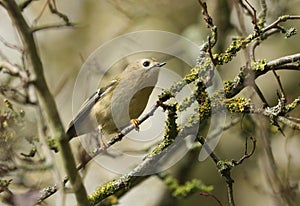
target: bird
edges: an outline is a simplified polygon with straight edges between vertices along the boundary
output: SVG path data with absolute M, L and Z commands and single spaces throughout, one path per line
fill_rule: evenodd
M 99 89 L 95 92 L 82 104 L 81 108 L 75 117 L 70 123 L 66 132 L 68 140 L 78 136 L 96 131 L 98 131 L 101 148 L 105 149 L 106 145 L 102 135 L 107 136 L 105 137 L 115 134 L 120 131 L 131 123 L 138 129 L 139 125 L 138 118 L 144 110 L 148 102 L 150 96 L 158 79 L 159 68 L 164 66 L 167 62 L 159 62 L 153 58 L 141 58 L 143 59 L 138 59 L 129 63 L 123 71 L 118 75 L 107 85 Z

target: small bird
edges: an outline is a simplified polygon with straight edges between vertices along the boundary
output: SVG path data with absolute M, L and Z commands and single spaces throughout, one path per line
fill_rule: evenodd
M 160 63 L 154 59 L 151 58 L 147 59 L 140 59 L 128 64 L 124 71 L 111 81 L 111 83 L 104 87 L 99 89 L 88 98 L 82 105 L 80 110 L 73 120 L 70 123 L 66 133 L 69 139 L 78 136 L 95 131 L 98 129 L 100 141 L 100 146 L 105 148 L 105 143 L 102 138 L 102 135 L 108 136 L 112 134 L 115 134 L 131 123 L 137 128 L 139 123 L 137 119 L 144 110 L 148 102 L 148 100 L 158 79 L 159 68 L 165 65 L 165 62 Z

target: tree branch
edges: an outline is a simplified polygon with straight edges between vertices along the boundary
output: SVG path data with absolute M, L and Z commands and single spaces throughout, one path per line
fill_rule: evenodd
M 19 34 L 22 41 L 28 62 L 32 65 L 34 78 L 33 82 L 35 86 L 40 104 L 42 108 L 45 112 L 47 122 L 48 122 L 54 137 L 55 137 L 59 144 L 61 155 L 63 160 L 64 166 L 69 177 L 79 206 L 84 206 L 89 205 L 86 191 L 78 172 L 76 168 L 75 162 L 70 146 L 57 110 L 56 104 L 50 92 L 45 79 L 43 70 L 43 66 L 37 50 L 36 45 L 31 29 L 28 25 L 23 16 L 20 9 L 14 0 L 2 0 L 4 5 L 13 22 L 14 22 Z

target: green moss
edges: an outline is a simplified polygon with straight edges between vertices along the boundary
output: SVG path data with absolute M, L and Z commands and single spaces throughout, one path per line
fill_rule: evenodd
M 49 135 L 47 138 L 47 142 L 50 149 L 56 152 L 58 152 L 58 144 L 55 138 L 49 137 Z
M 177 198 L 184 198 L 196 192 L 201 191 L 210 192 L 213 190 L 213 186 L 208 186 L 202 183 L 202 181 L 198 179 L 193 179 L 190 181 L 186 181 L 184 184 L 180 185 L 177 180 L 177 179 L 172 176 L 168 174 L 160 174 L 159 177 L 161 178 L 168 188 L 172 193 L 173 196 Z
M 11 144 L 14 144 L 16 141 L 16 139 L 20 133 L 24 126 L 24 120 L 25 112 L 22 110 L 18 111 L 18 110 L 7 98 L 3 100 L 5 107 L 1 108 L 0 115 L 0 141 L 1 145 L 2 143 L 6 145 L 6 146 L 3 145 L 2 149 L 6 147 L 11 147 L 10 143 Z
M 233 40 L 229 46 L 225 51 L 225 52 L 218 55 L 217 56 L 217 63 L 218 65 L 222 65 L 227 63 L 231 61 L 241 49 L 247 47 L 247 45 L 255 39 L 259 37 L 258 36 L 257 32 L 254 32 L 254 33 L 247 36 L 247 38 L 243 39 L 239 39 Z
M 230 98 L 225 100 L 226 106 L 226 107 L 230 112 L 235 113 L 240 113 L 249 112 L 251 108 L 251 100 L 247 98 L 237 97 L 239 98 Z
M 284 107 L 283 110 L 284 114 L 285 114 L 295 109 L 300 103 L 300 98 L 295 99 L 293 102 L 292 102 Z
M 285 31 L 285 38 L 289 38 L 297 34 L 297 29 L 293 27 L 290 28 Z
M 266 21 L 265 16 L 260 16 L 257 21 L 258 30 L 259 28 L 260 30 L 263 29 Z
M 280 21 L 287 21 L 290 16 L 291 15 L 283 15 L 279 17 Z
M 212 108 L 216 111 L 217 109 L 217 111 L 221 110 L 225 108 L 224 103 L 225 98 L 226 100 L 225 93 L 223 90 L 217 90 L 213 95 L 211 98 L 210 102 L 211 106 L 211 108 Z
M 115 193 L 116 189 L 114 185 L 115 181 L 116 180 L 112 180 L 112 181 L 105 183 L 107 184 L 102 185 L 95 190 L 93 194 L 88 197 L 89 201 L 91 205 L 96 205 L 94 204 L 98 203 L 105 198 Z
M 152 157 L 158 154 L 159 154 L 164 150 L 171 144 L 174 142 L 169 140 L 168 140 L 164 140 L 160 142 L 155 148 L 156 149 L 154 149 L 149 153 L 149 157 Z
M 219 66 L 227 63 L 231 61 L 235 55 L 239 52 L 245 43 L 244 41 L 239 39 L 240 40 L 233 40 L 229 46 L 225 51 L 224 53 L 219 54 L 217 58 Z
M 162 92 L 158 97 L 161 102 L 164 102 L 168 100 L 173 97 L 175 97 L 177 93 L 181 91 L 186 85 L 191 83 L 198 79 L 199 75 L 199 67 L 196 67 L 191 69 L 189 74 L 188 74 L 180 81 L 179 81 L 172 85 L 170 89 L 168 91 L 167 89 Z
M 227 93 L 231 92 L 234 86 L 235 85 L 233 81 L 225 81 L 223 82 L 224 86 L 224 92 Z
M 229 171 L 234 167 L 234 163 L 232 161 L 226 160 L 223 161 L 223 160 L 219 161 L 218 160 L 217 165 L 218 171 L 222 174 L 223 174 Z
M 267 65 L 267 62 L 264 58 L 263 60 L 259 60 L 255 62 L 251 62 L 251 66 L 252 70 L 257 71 L 264 71 L 264 69 L 265 69 Z
M 189 74 L 188 74 L 184 77 L 184 81 L 188 84 L 195 81 L 199 76 L 199 67 L 195 67 L 191 69 Z
M 150 154 L 149 153 L 150 157 L 161 153 L 163 150 L 173 143 L 178 134 L 178 133 L 180 130 L 176 122 L 177 118 L 177 104 L 175 103 L 176 104 L 167 105 L 166 107 L 168 116 L 165 122 L 165 127 L 164 140 L 158 144 L 158 145 Z
M 229 48 L 226 49 L 225 53 L 233 53 L 233 54 L 235 53 L 241 49 L 244 43 L 244 42 L 243 40 L 237 39 L 238 40 L 233 40 L 230 45 Z
M 196 98 L 195 94 L 193 91 L 191 94 L 182 101 L 180 105 L 178 105 L 178 111 L 181 112 L 185 110 L 190 107 L 191 107 L 191 105 L 195 102 Z
M 174 97 L 173 91 L 172 93 L 170 90 L 164 89 L 166 90 L 162 90 L 164 91 L 158 96 L 159 101 L 164 102 L 173 97 Z
M 3 188 L 7 188 L 10 184 L 12 181 L 12 179 L 6 180 L 0 179 L 0 187 Z
M 211 106 L 209 102 L 207 100 L 206 102 L 198 106 L 199 118 L 200 116 L 199 121 L 201 122 L 205 119 L 209 117 L 211 114 Z
M 179 129 L 177 125 L 176 120 L 178 118 L 177 113 L 177 104 L 172 104 L 174 105 L 169 106 L 168 111 L 168 117 L 166 121 L 165 132 L 164 139 L 168 140 L 169 141 L 173 141 L 176 137 L 178 134 Z
M 176 179 L 170 175 L 166 175 L 163 180 L 163 181 L 167 186 L 169 189 L 173 191 L 173 190 L 177 190 L 176 189 L 179 185 L 178 181 L 176 180 L 178 179 Z
M 191 128 L 193 128 L 194 125 L 198 125 L 199 123 L 200 116 L 198 112 L 197 112 L 193 114 L 188 118 L 186 124 L 185 122 L 185 127 L 186 129 Z
M 201 191 L 209 192 L 213 190 L 213 187 L 211 186 L 207 186 L 203 184 L 201 180 L 197 179 L 192 179 L 194 180 L 188 181 L 184 184 L 185 185 L 179 186 L 173 191 L 172 195 L 177 198 L 184 198 L 196 192 Z

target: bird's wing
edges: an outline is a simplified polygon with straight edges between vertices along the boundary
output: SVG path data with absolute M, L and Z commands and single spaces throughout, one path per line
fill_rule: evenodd
M 75 124 L 76 126 L 81 124 L 89 114 L 93 106 L 106 94 L 114 87 L 117 81 L 115 80 L 114 80 L 107 86 L 99 89 L 90 96 L 82 105 L 78 113 L 75 117 L 70 123 L 68 128 L 67 133 L 70 139 L 71 138 L 77 136 L 75 129 Z

